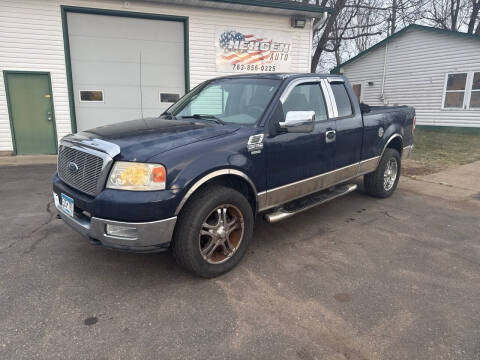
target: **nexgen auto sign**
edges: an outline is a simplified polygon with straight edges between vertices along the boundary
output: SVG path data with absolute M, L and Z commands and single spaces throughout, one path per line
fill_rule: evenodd
M 286 32 L 271 31 L 256 29 L 227 29 L 218 27 L 216 31 L 216 59 L 217 71 L 222 72 L 289 72 L 291 63 L 290 58 L 292 47 L 292 42 L 290 34 Z

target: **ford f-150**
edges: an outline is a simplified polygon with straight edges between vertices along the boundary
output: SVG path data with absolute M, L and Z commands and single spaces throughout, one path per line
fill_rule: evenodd
M 415 110 L 409 106 L 373 107 L 359 103 L 347 78 L 337 75 L 301 74 L 250 74 L 224 77 L 210 80 L 199 85 L 157 118 L 147 118 L 108 125 L 66 136 L 61 141 L 58 158 L 58 170 L 53 179 L 53 193 L 58 214 L 66 223 L 96 244 L 111 248 L 139 252 L 152 252 L 171 249 L 179 264 L 199 276 L 213 277 L 232 269 L 244 255 L 253 232 L 254 219 L 261 213 L 268 222 L 276 222 L 355 190 L 357 186 L 354 180 L 362 175 L 367 194 L 382 198 L 390 196 L 396 189 L 401 170 L 401 160 L 412 152 L 415 123 Z

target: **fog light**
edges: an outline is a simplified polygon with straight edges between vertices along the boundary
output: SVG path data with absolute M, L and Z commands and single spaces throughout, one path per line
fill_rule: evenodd
M 120 237 L 131 238 L 137 238 L 137 233 L 138 235 L 137 228 L 135 227 L 123 226 L 119 225 L 115 225 L 107 224 L 106 227 L 106 232 L 108 235 Z

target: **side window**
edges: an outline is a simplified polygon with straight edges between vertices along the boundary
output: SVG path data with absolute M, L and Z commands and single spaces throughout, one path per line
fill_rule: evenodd
M 466 85 L 467 77 L 467 73 L 459 73 L 455 74 L 448 74 L 446 87 L 445 91 L 445 95 L 444 108 L 461 108 L 463 107 Z
M 473 80 L 471 93 L 470 104 L 470 108 L 476 109 L 480 109 L 480 72 L 475 72 L 473 75 Z
M 306 84 L 301 84 L 295 87 L 291 92 L 283 105 L 284 115 L 286 115 L 288 111 L 315 111 L 316 117 L 315 116 L 316 121 L 322 121 L 327 120 L 327 115 L 326 108 L 322 91 L 318 83 L 304 83 Z
M 338 117 L 344 117 L 353 115 L 352 107 L 349 96 L 345 87 L 344 83 L 332 83 L 331 86 L 334 96 L 338 111 Z

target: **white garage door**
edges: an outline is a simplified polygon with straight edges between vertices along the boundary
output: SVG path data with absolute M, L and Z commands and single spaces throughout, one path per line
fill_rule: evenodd
M 150 116 L 157 116 L 169 106 L 177 95 L 182 96 L 185 92 L 184 39 L 183 22 L 73 13 L 68 13 L 67 17 L 77 126 L 78 131 L 84 130 L 103 125 Z

